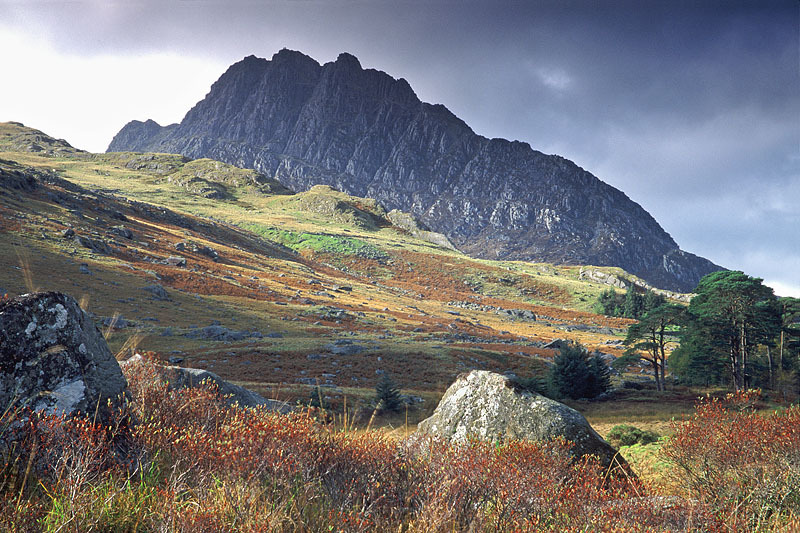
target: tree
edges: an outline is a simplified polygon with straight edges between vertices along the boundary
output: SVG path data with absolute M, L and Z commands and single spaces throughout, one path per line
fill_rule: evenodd
M 559 355 L 555 358 L 554 365 L 551 369 L 550 376 L 551 387 L 555 395 L 562 397 L 567 397 L 575 399 L 582 398 L 593 398 L 607 391 L 610 387 L 610 381 L 608 367 L 599 357 L 590 357 L 585 349 L 579 344 L 571 344 L 562 348 Z
M 628 348 L 622 358 L 618 360 L 623 365 L 639 360 L 647 361 L 652 367 L 658 392 L 663 391 L 665 382 L 665 369 L 667 360 L 666 345 L 671 341 L 670 337 L 673 330 L 685 322 L 686 307 L 674 304 L 665 304 L 645 314 L 639 321 L 629 327 L 624 343 Z
M 795 298 L 785 297 L 778 300 L 781 313 L 781 326 L 779 342 L 778 361 L 779 368 L 782 368 L 785 355 L 788 352 L 796 355 L 800 349 L 800 298 Z
M 644 308 L 644 300 L 642 295 L 637 292 L 634 285 L 630 284 L 627 289 L 624 304 L 624 317 L 637 319 L 642 315 Z
M 593 307 L 594 312 L 608 316 L 632 318 L 637 319 L 647 312 L 652 310 L 666 303 L 665 297 L 649 289 L 643 294 L 639 293 L 634 285 L 630 283 L 624 295 L 616 292 L 614 288 L 609 288 L 601 293 Z
M 655 292 L 651 290 L 647 290 L 644 296 L 644 313 L 649 312 L 667 303 L 666 298 L 662 295 Z
M 594 312 L 608 316 L 620 316 L 624 305 L 624 299 L 619 295 L 617 293 L 614 288 L 609 287 L 608 289 L 602 292 L 594 306 Z
M 779 337 L 777 341 L 776 367 L 775 372 L 770 374 L 772 388 L 782 393 L 784 400 L 799 393 L 800 383 L 798 379 L 798 370 L 800 370 L 800 299 L 796 298 L 785 297 L 778 300 L 781 316 L 781 327 Z
M 398 387 L 388 373 L 384 373 L 381 379 L 376 386 L 376 393 L 375 400 L 377 408 L 382 411 L 398 411 L 403 407 L 404 403 Z
M 717 271 L 703 277 L 695 290 L 696 294 L 689 305 L 689 311 L 693 318 L 691 322 L 696 339 L 706 337 L 708 349 L 719 357 L 727 360 L 732 384 L 736 392 L 750 387 L 750 373 L 751 358 L 757 345 L 772 343 L 780 328 L 780 314 L 778 304 L 772 289 L 762 284 L 763 279 L 750 277 L 739 271 Z
M 596 355 L 588 358 L 587 362 L 589 369 L 589 378 L 586 387 L 587 398 L 594 398 L 608 391 L 611 387 L 611 383 L 609 367 L 600 356 Z
M 682 329 L 680 346 L 671 353 L 668 359 L 668 363 L 672 374 L 678 377 L 684 384 L 708 386 L 725 383 L 727 369 L 724 359 L 720 358 L 703 329 L 693 324 L 691 315 L 687 313 L 687 322 Z

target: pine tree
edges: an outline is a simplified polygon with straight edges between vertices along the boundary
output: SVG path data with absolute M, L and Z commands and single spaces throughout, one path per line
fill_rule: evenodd
M 695 290 L 696 295 L 692 300 L 688 309 L 691 316 L 687 333 L 703 351 L 680 354 L 685 358 L 701 356 L 705 358 L 717 357 L 729 369 L 731 381 L 736 392 L 751 387 L 756 353 L 758 345 L 773 346 L 781 330 L 781 309 L 772 289 L 764 285 L 762 279 L 751 277 L 739 271 L 717 271 L 703 277 Z M 686 368 L 693 368 L 687 360 Z
M 564 346 L 554 361 L 554 365 L 551 369 L 550 378 L 551 386 L 554 394 L 560 397 L 567 397 L 575 399 L 582 398 L 593 398 L 602 393 L 607 391 L 610 386 L 609 372 L 605 363 L 599 357 L 589 357 L 585 349 L 580 344 Z
M 609 287 L 609 288 L 601 293 L 594 306 L 594 312 L 608 316 L 621 316 L 621 310 L 624 304 L 624 298 L 615 291 L 614 288 Z
M 666 303 L 666 299 L 663 295 L 655 293 L 654 291 L 648 289 L 644 295 L 643 308 L 643 313 L 647 313 L 665 304 Z
M 623 314 L 627 318 L 638 319 L 642 314 L 644 305 L 643 298 L 636 290 L 633 284 L 628 286 L 628 288 L 625 297 Z
M 657 389 L 663 392 L 665 384 L 667 353 L 666 346 L 671 340 L 671 335 L 675 333 L 675 329 L 687 322 L 685 307 L 675 304 L 665 304 L 657 308 L 651 310 L 640 317 L 638 322 L 629 327 L 624 344 L 628 347 L 623 356 L 617 360 L 619 365 L 626 365 L 639 360 L 649 362 L 652 366 Z
M 403 407 L 404 403 L 397 385 L 391 378 L 388 373 L 384 373 L 383 376 L 376 386 L 376 393 L 375 400 L 377 408 L 382 411 L 398 411 Z
M 596 355 L 588 358 L 589 380 L 586 388 L 587 398 L 594 398 L 606 392 L 611 388 L 610 371 L 605 361 L 600 357 Z

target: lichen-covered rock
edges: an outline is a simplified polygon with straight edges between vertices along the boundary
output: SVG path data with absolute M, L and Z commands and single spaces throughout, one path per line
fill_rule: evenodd
M 124 393 L 127 383 L 116 360 L 112 355 L 103 337 L 91 319 L 70 296 L 56 292 L 44 292 L 24 295 L 0 304 L 0 410 L 12 404 L 29 406 L 35 410 L 59 414 L 96 413 L 102 418 L 106 416 L 108 400 L 115 400 Z
M 417 434 L 437 437 L 456 442 L 463 442 L 470 438 L 501 443 L 510 440 L 547 441 L 560 436 L 574 443 L 573 454 L 578 456 L 590 454 L 598 456 L 602 464 L 607 467 L 613 464 L 625 465 L 625 461 L 618 455 L 616 450 L 594 431 L 582 415 L 570 407 L 540 395 L 520 389 L 505 376 L 491 372 L 475 370 L 467 374 L 462 374 L 447 390 L 432 416 L 421 422 L 418 427 Z

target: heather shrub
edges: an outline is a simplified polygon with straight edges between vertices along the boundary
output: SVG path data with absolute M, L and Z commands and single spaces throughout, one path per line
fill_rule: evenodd
M 264 410 L 228 406 L 213 385 L 171 390 L 148 360 L 125 368 L 131 392 L 129 401 L 120 409 L 116 424 L 101 426 L 86 420 L 13 413 L 0 416 L 0 447 L 4 465 L 0 482 L 0 528 L 11 531 L 121 531 L 220 532 L 331 531 L 348 532 L 385 531 L 432 532 L 473 531 L 711 531 L 718 525 L 704 508 L 676 497 L 667 504 L 634 481 L 609 477 L 592 456 L 574 460 L 567 441 L 452 444 L 423 438 L 398 440 L 381 431 L 355 431 L 317 422 L 313 409 L 282 415 Z
M 768 530 L 785 527 L 788 521 L 795 520 L 800 512 L 800 409 L 796 406 L 766 414 L 756 411 L 755 407 L 760 393 L 756 390 L 727 395 L 724 399 L 707 398 L 699 403 L 693 416 L 675 426 L 675 435 L 664 445 L 663 452 L 676 466 L 676 481 L 690 497 L 699 499 L 720 516 L 731 530 Z

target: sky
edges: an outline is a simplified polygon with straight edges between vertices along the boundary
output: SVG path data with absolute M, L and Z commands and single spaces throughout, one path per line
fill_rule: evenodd
M 797 0 L 721 1 L 699 0 L 551 1 L 337 0 L 156 0 L 82 1 L 0 0 L 0 121 L 16 120 L 89 151 L 103 152 L 115 133 L 131 119 L 153 119 L 163 125 L 179 121 L 229 65 L 251 54 L 268 59 L 282 48 L 299 50 L 324 64 L 346 51 L 358 57 L 362 65 L 405 78 L 423 101 L 443 104 L 481 135 L 528 142 L 536 150 L 565 157 L 621 190 L 651 213 L 683 249 L 766 281 L 779 295 L 800 297 L 800 4 Z

